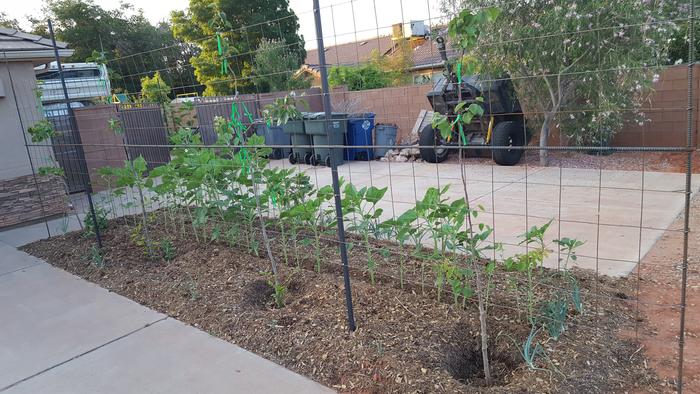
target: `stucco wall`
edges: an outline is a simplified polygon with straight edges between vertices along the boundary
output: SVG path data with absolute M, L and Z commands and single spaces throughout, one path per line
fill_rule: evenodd
M 0 80 L 3 87 L 4 97 L 0 97 L 0 179 L 6 179 L 31 174 L 30 162 L 25 148 L 24 131 L 40 119 L 39 111 L 35 94 L 36 84 L 32 62 L 10 62 L 6 64 L 3 61 L 0 65 Z M 49 149 L 34 149 L 43 154 L 48 154 Z M 26 141 L 31 141 L 28 136 Z

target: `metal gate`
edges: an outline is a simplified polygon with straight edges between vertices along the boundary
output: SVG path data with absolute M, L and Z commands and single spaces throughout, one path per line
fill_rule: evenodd
M 45 116 L 52 124 L 57 134 L 51 138 L 53 152 L 56 160 L 64 172 L 70 194 L 86 191 L 89 181 L 89 177 L 83 149 L 78 133 L 77 127 L 73 127 L 67 108 L 63 104 L 64 108 L 47 109 L 43 112 Z

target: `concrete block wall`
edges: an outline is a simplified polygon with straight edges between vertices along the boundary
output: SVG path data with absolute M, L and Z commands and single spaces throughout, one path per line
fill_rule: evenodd
M 687 127 L 687 65 L 667 67 L 659 73 L 659 79 L 653 86 L 654 91 L 644 106 L 644 111 L 648 121 L 642 126 L 630 121 L 614 138 L 612 146 L 644 146 L 648 147 L 659 146 L 667 147 L 674 146 L 685 146 Z M 376 112 L 376 123 L 395 123 L 398 127 L 397 141 L 404 143 L 415 142 L 415 136 L 409 135 L 421 110 L 432 110 L 425 94 L 431 89 L 431 85 L 413 85 L 411 86 L 397 87 L 360 91 L 337 90 L 332 93 L 333 100 L 342 100 L 355 103 L 356 107 L 364 112 Z M 695 128 L 693 138 L 694 146 L 698 146 L 697 130 L 700 125 L 700 117 L 697 113 L 700 103 L 700 71 L 700 65 L 696 65 L 694 70 L 695 108 Z M 550 145 L 567 145 L 567 140 L 559 135 L 558 130 L 553 129 L 550 136 Z M 530 142 L 535 144 L 539 141 L 535 138 Z M 536 133 L 540 130 L 532 130 Z
M 355 105 L 360 112 L 375 112 L 375 123 L 388 123 L 398 125 L 397 142 L 401 144 L 415 143 L 415 136 L 411 136 L 412 129 L 421 110 L 432 110 L 426 96 L 427 92 L 431 90 L 431 85 L 410 85 L 408 86 L 396 87 L 359 91 L 338 91 L 333 94 L 333 100 L 340 99 Z

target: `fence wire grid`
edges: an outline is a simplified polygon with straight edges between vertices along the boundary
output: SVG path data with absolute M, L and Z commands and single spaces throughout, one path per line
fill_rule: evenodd
M 696 7 L 694 1 L 657 4 L 678 9 L 640 22 L 600 25 L 593 16 L 586 27 L 539 32 L 515 38 L 481 35 L 474 53 L 492 47 L 525 48 L 539 42 L 542 48 L 565 48 L 582 37 L 597 37 L 587 68 L 565 67 L 540 74 L 462 75 L 462 49 L 446 29 L 466 6 L 459 2 L 426 0 L 423 21 L 402 19 L 409 2 L 395 1 L 400 17 L 395 24 L 380 24 L 375 0 L 354 0 L 311 7 L 299 16 L 316 17 L 316 38 L 287 43 L 280 19 L 222 29 L 193 41 L 104 60 L 115 96 L 80 100 L 71 99 L 72 89 L 90 89 L 92 85 L 64 77 L 66 96 L 50 103 L 42 99 L 42 85 L 8 72 L 12 91 L 34 91 L 36 95 L 16 95 L 16 106 L 48 237 L 97 227 L 95 245 L 110 244 L 110 228 L 93 225 L 104 218 L 131 229 L 149 254 L 161 256 L 163 242 L 215 243 L 270 260 L 275 285 L 296 269 L 343 277 L 347 331 L 362 327 L 363 309 L 353 307 L 353 283 L 392 287 L 459 307 L 495 326 L 500 316 L 519 316 L 513 341 L 524 349 L 541 341 L 549 358 L 557 358 L 556 339 L 614 327 L 627 334 L 651 361 L 661 379 L 678 391 L 698 389 L 696 377 L 684 380 L 684 365 L 697 372 L 698 360 L 684 356 L 700 349 L 685 316 L 700 313 L 690 299 L 697 284 L 696 198 L 697 86 L 694 27 Z M 601 45 L 606 40 L 643 40 L 659 29 L 673 29 L 682 23 L 690 26 L 687 40 L 689 59 L 675 66 L 649 46 L 614 57 L 620 45 Z M 537 103 L 551 97 L 529 97 L 526 87 L 564 81 L 581 87 L 554 111 Z M 260 61 L 260 37 L 273 46 L 272 53 L 293 57 L 305 51 L 305 59 L 284 70 L 274 63 L 264 72 L 250 72 Z M 193 57 L 216 42 L 220 47 L 210 67 L 219 74 L 204 83 L 197 79 Z M 486 110 L 462 129 L 454 104 L 471 100 Z M 504 15 L 529 6 L 517 1 L 468 1 L 474 14 L 496 4 Z M 482 333 L 481 348 L 511 341 L 492 333 Z M 440 136 L 436 111 L 448 112 L 449 137 Z M 626 77 L 637 74 L 648 83 L 629 92 Z M 648 333 L 670 323 L 674 332 L 656 340 Z M 229 36 L 244 42 L 246 50 L 226 52 Z M 34 137 L 42 120 L 53 130 L 48 139 Z M 545 357 L 536 362 L 524 355 L 523 365 L 551 369 Z M 411 60 L 398 71 L 385 63 L 405 55 Z M 477 56 L 485 71 L 507 63 Z M 544 147 L 539 144 L 544 119 L 552 124 Z M 584 132 L 565 133 L 582 119 L 589 119 Z M 340 18 L 353 18 L 350 32 L 336 25 Z M 363 68 L 379 72 L 352 79 L 349 75 Z M 448 62 L 442 61 L 438 37 L 445 39 Z M 386 86 L 369 88 L 372 78 L 384 78 Z M 603 92 L 613 97 L 633 94 L 633 100 L 608 99 Z M 619 123 L 604 123 L 610 114 L 619 114 Z M 503 141 L 493 139 L 508 127 L 512 128 Z M 551 8 L 566 7 L 565 2 L 552 2 Z M 634 56 L 652 61 L 631 62 Z M 274 90 L 277 83 L 290 89 Z

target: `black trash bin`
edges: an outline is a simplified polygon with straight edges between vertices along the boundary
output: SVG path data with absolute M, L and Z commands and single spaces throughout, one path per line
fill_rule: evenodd
M 326 132 L 325 112 L 309 113 L 305 118 L 304 125 L 305 133 L 311 137 L 314 146 L 310 164 L 315 165 L 323 165 L 330 166 L 331 162 L 331 154 L 338 165 L 344 162 L 344 149 L 333 149 L 326 147 L 317 147 L 317 145 L 345 145 L 345 137 L 347 130 L 347 113 L 333 113 L 329 122 L 330 131 Z
M 265 138 L 265 145 L 271 146 L 280 145 L 291 145 L 291 139 L 290 134 L 285 133 L 282 126 L 268 125 L 260 120 L 255 123 L 256 134 Z M 275 160 L 289 157 L 292 152 L 290 148 L 287 147 L 283 148 L 273 148 L 273 153 L 268 157 Z
M 290 136 L 292 147 L 291 152 L 288 157 L 291 164 L 302 163 L 310 164 L 313 154 L 313 150 L 310 146 L 312 145 L 312 141 L 311 137 L 305 133 L 305 120 L 290 120 L 285 124 L 281 125 L 283 132 Z

